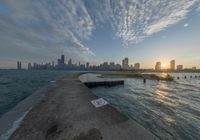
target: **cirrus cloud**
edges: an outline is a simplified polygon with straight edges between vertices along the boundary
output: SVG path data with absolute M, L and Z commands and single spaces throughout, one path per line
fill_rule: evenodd
M 88 39 L 90 38 L 94 26 L 89 14 L 88 14 L 83 2 L 78 0 L 69 1 L 61 0 L 57 1 L 45 0 L 39 0 L 35 1 L 25 0 L 16 1 L 10 0 L 5 0 L 0 3 L 8 12 L 0 11 L 0 18 L 1 16 L 0 24 L 0 28 L 1 32 L 0 36 L 1 46 L 0 45 L 1 52 L 0 50 L 1 57 L 13 57 L 13 59 L 18 58 L 31 58 L 28 56 L 39 56 L 39 58 L 46 57 L 55 59 L 57 57 L 62 53 L 66 52 L 67 58 L 86 59 L 86 60 L 94 55 L 92 51 L 87 47 L 83 44 L 81 40 Z M 14 50 L 16 55 L 12 55 Z M 68 51 L 71 50 L 71 52 Z
M 0 5 L 5 8 L 0 8 L 0 28 L 1 32 L 0 37 L 1 44 L 0 49 L 0 55 L 5 56 L 5 51 L 7 56 L 10 55 L 14 56 L 12 52 L 15 48 L 15 53 L 20 57 L 20 53 L 27 54 L 28 59 L 30 55 L 34 56 L 57 57 L 61 52 L 65 53 L 69 57 L 83 60 L 83 59 L 87 60 L 94 55 L 90 48 L 82 43 L 86 40 L 90 40 L 94 30 L 100 26 L 106 24 L 110 25 L 115 36 L 126 45 L 134 44 L 143 41 L 146 37 L 163 30 L 177 23 L 186 17 L 192 6 L 199 2 L 196 0 L 129 0 L 72 0 L 15 0 L 17 1 L 9 0 L 2 0 Z
M 112 27 L 114 31 L 116 36 L 123 41 L 125 45 L 137 43 L 144 40 L 147 37 L 157 32 L 164 30 L 168 27 L 177 23 L 186 17 L 187 13 L 189 12 L 191 8 L 198 0 L 175 0 L 177 1 L 171 0 L 125 0 L 127 1 L 121 0 L 104 0 L 102 1 L 93 1 L 90 8 L 93 10 L 90 13 L 94 15 L 93 17 L 98 19 L 93 21 L 102 22 L 109 22 Z M 89 0 L 88 3 L 92 3 Z

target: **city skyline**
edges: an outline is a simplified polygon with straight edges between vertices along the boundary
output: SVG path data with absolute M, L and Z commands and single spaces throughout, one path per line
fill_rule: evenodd
M 115 64 L 119 64 L 119 62 L 122 67 L 123 67 L 123 63 L 122 61 L 127 58 L 129 59 L 128 62 L 130 66 L 133 66 L 138 65 L 139 62 L 139 67 L 142 69 L 155 69 L 155 66 L 157 62 L 158 62 L 162 63 L 160 65 L 161 69 L 171 69 L 171 61 L 175 60 L 174 59 L 170 60 L 170 59 L 167 61 L 160 61 L 158 60 L 150 63 L 151 66 L 149 67 L 144 67 L 143 63 L 142 66 L 140 62 L 141 61 L 129 61 L 131 60 L 127 57 L 124 58 L 123 57 L 121 61 L 115 61 L 109 60 L 111 61 L 103 61 L 96 63 L 92 63 L 92 61 L 83 61 L 79 60 L 81 61 L 75 59 L 74 61 L 73 59 L 73 63 L 73 64 L 77 64 L 81 63 L 82 64 L 86 64 L 88 62 L 92 65 L 97 66 L 105 62 L 112 62 L 110 63 L 114 62 Z M 16 62 L 18 63 L 19 62 L 21 63 L 21 67 L 25 69 L 29 68 L 28 67 L 29 62 L 30 63 L 45 64 L 54 62 L 54 63 L 58 61 L 54 60 L 50 61 L 46 60 L 47 61 L 37 61 L 39 62 L 34 61 L 30 62 L 18 60 L 18 61 L 13 61 L 14 65 L 11 67 L 5 68 L 7 67 L 0 67 L 0 69 L 15 69 L 16 67 Z M 182 68 L 184 65 L 184 68 L 189 69 L 189 68 L 196 67 L 196 69 L 200 69 L 200 66 L 198 65 L 191 65 L 189 66 L 179 63 L 178 64 L 176 60 L 175 70 L 176 68 L 177 70 L 177 66 L 181 66 Z M 69 61 L 71 60 L 72 62 L 72 59 L 70 58 L 65 58 L 65 60 L 69 60 Z M 23 66 L 22 64 L 23 62 Z
M 23 65 L 28 65 L 29 62 L 38 62 L 38 63 L 55 61 L 57 57 L 63 54 L 77 62 L 85 63 L 89 61 L 92 64 L 98 65 L 104 62 L 113 62 L 121 64 L 121 60 L 128 56 L 130 64 L 135 65 L 138 61 L 143 69 L 155 68 L 155 62 L 162 62 L 163 66 L 169 69 L 171 60 L 176 60 L 176 65 L 183 65 L 185 69 L 195 67 L 200 69 L 200 37 L 200 32 L 199 28 L 200 22 L 200 0 L 188 0 L 176 1 L 172 0 L 164 1 L 147 0 L 143 1 L 131 0 L 120 1 L 104 0 L 103 2 L 86 0 L 48 1 L 50 0 L 36 1 L 20 1 L 16 2 L 9 0 L 4 0 L 0 2 L 0 39 L 1 43 L 0 48 L 0 68 L 16 68 L 16 61 L 21 61 Z
M 23 66 L 21 61 L 17 61 L 17 66 L 16 64 L 18 70 L 26 69 L 31 70 L 40 70 L 44 69 L 53 70 L 121 70 L 127 70 L 131 71 L 144 70 L 164 71 L 182 71 L 186 70 L 193 71 L 199 71 L 200 69 L 199 70 L 196 66 L 190 67 L 184 67 L 184 65 L 180 64 L 176 64 L 176 60 L 174 60 L 174 59 L 169 62 L 169 66 L 166 64 L 159 61 L 155 63 L 155 68 L 142 68 L 141 66 L 142 64 L 138 62 L 136 62 L 133 64 L 129 63 L 129 58 L 127 57 L 121 60 L 121 63 L 117 63 L 113 61 L 111 62 L 106 61 L 100 64 L 96 65 L 90 63 L 89 61 L 84 63 L 78 62 L 74 62 L 71 58 L 67 59 L 63 53 L 57 60 L 50 62 L 36 63 L 38 62 L 29 62 L 25 67 Z

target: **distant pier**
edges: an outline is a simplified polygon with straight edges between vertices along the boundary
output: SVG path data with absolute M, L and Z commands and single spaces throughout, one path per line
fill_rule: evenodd
M 193 75 L 195 76 L 191 75 L 189 76 L 191 80 L 194 76 L 195 79 L 199 77 L 200 79 L 200 74 L 199 76 L 197 75 Z M 186 74 L 183 78 L 183 79 L 187 79 L 187 78 Z M 177 79 L 179 80 L 180 78 L 178 75 Z
M 86 82 L 84 83 L 87 87 L 92 88 L 100 86 L 107 86 L 107 87 L 119 85 L 124 85 L 124 80 L 116 80 L 114 81 L 106 81 L 92 82 Z

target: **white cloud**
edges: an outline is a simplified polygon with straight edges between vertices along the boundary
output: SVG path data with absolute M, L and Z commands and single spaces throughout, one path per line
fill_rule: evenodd
M 128 6 L 127 10 L 122 10 L 123 13 L 126 13 L 122 16 L 122 24 L 120 24 L 117 28 L 119 34 L 116 34 L 120 37 L 123 38 L 124 41 L 128 43 L 136 43 L 139 41 L 141 41 L 146 37 L 160 31 L 165 29 L 171 25 L 175 24 L 181 20 L 184 19 L 189 10 L 190 7 L 194 4 L 196 0 L 185 0 L 179 1 L 169 0 L 163 1 L 147 0 L 142 2 L 136 1 L 134 2 Z M 134 4 L 136 8 L 132 8 Z
M 164 30 L 168 27 L 177 23 L 183 19 L 186 18 L 187 14 L 190 10 L 190 8 L 199 0 L 142 0 L 144 1 L 138 0 L 119 0 L 117 1 L 107 0 L 102 1 L 96 1 L 90 5 L 93 5 L 92 12 L 98 19 L 97 21 L 109 22 L 115 32 L 115 35 L 122 40 L 124 44 L 128 44 L 137 43 L 144 40 L 147 37 L 157 32 Z
M 22 53 L 27 52 L 27 57 L 31 54 L 39 56 L 42 54 L 46 56 L 58 55 L 59 53 L 64 52 L 70 57 L 84 59 L 88 59 L 95 54 L 88 47 L 83 44 L 84 40 L 90 40 L 94 29 L 104 25 L 105 24 L 109 24 L 114 32 L 116 38 L 120 39 L 124 45 L 134 44 L 144 40 L 147 37 L 157 32 L 164 30 L 170 26 L 175 24 L 185 18 L 193 5 L 199 1 L 197 0 L 122 0 L 48 0 L 40 0 L 34 1 L 22 0 L 18 1 L 8 0 L 3 0 L 3 3 L 9 11 L 7 15 L 1 14 L 0 27 L 1 32 L 0 37 L 1 46 L 0 49 L 7 52 L 12 51 L 18 47 L 17 51 Z M 184 26 L 189 26 L 185 24 Z M 3 57 L 2 50 L 1 53 Z
M 187 27 L 190 25 L 187 23 L 186 23 L 182 26 Z
M 200 0 L 196 5 L 196 10 L 199 14 L 200 16 Z
M 51 58 L 52 56 L 57 57 L 65 51 L 68 58 L 70 57 L 83 60 L 86 60 L 94 55 L 92 51 L 87 47 L 83 44 L 81 40 L 89 39 L 92 33 L 94 27 L 92 19 L 91 19 L 83 2 L 78 0 L 63 0 L 55 1 L 43 0 L 31 1 L 23 0 L 16 2 L 9 0 L 4 0 L 3 3 L 11 13 L 8 15 L 0 15 L 1 20 L 0 23 L 0 28 L 1 32 L 0 37 L 1 44 L 1 58 L 3 55 L 3 51 L 7 51 L 7 55 L 12 54 L 13 49 L 19 48 L 16 51 L 18 55 L 18 58 L 32 55 L 33 56 L 37 56 Z M 65 50 L 72 50 L 68 51 Z

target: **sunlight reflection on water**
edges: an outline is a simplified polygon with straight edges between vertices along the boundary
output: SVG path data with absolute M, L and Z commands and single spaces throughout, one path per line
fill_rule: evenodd
M 175 79 L 175 81 L 169 82 L 165 81 L 147 80 L 146 84 L 144 84 L 142 79 L 124 79 L 126 85 L 107 88 L 103 87 L 99 87 L 92 89 L 96 95 L 105 98 L 113 106 L 128 116 L 135 120 L 153 133 L 160 138 L 169 140 L 173 139 L 182 140 L 199 140 L 200 138 L 199 132 L 200 132 L 200 82 L 200 78 L 184 79 L 184 76 L 197 75 L 195 74 L 184 74 L 179 73 L 177 74 L 171 74 Z M 165 76 L 165 73 L 159 74 Z M 180 76 L 179 80 L 175 78 Z

